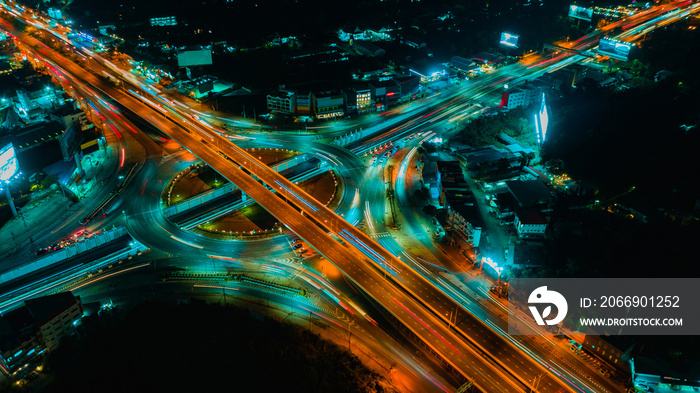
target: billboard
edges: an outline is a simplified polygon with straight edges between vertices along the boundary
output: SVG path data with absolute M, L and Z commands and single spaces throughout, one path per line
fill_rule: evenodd
M 19 172 L 19 166 L 18 162 L 13 145 L 10 143 L 0 149 L 0 181 L 6 181 L 10 179 Z
M 185 67 L 203 65 L 212 65 L 212 59 L 211 50 L 207 49 L 202 50 L 196 50 L 184 51 L 177 54 L 179 67 Z
M 59 145 L 61 149 L 63 157 L 65 161 L 71 160 L 74 156 L 80 149 L 80 146 L 82 142 L 82 135 L 77 134 L 79 129 L 77 121 L 72 121 L 59 139 Z
M 500 44 L 506 46 L 510 47 L 517 48 L 517 44 L 519 36 L 505 32 L 502 32 L 501 35 Z
M 599 43 L 597 53 L 602 56 L 607 56 L 611 58 L 620 60 L 627 61 L 633 44 L 614 40 L 606 38 L 602 38 Z
M 587 8 L 581 7 L 574 5 L 570 5 L 569 16 L 570 17 L 585 20 L 590 22 L 592 19 L 593 14 L 593 10 Z
M 545 143 L 547 131 L 549 119 L 545 100 L 545 95 L 546 94 L 542 93 L 542 99 L 540 109 L 535 116 L 535 130 L 538 144 Z

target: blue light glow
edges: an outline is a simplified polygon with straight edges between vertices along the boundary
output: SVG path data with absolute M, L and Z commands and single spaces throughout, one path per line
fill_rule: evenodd
M 0 181 L 7 181 L 13 177 L 19 170 L 19 166 L 17 158 L 15 152 L 14 148 L 11 143 L 3 147 L 0 151 Z

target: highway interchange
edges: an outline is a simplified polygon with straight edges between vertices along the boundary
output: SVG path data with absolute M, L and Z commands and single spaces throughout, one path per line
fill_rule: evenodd
M 532 77 L 586 58 L 568 53 L 531 57 L 522 62 L 504 67 L 459 87 L 407 105 L 383 117 L 374 115 L 361 125 L 365 130 L 376 129 L 370 136 L 344 147 L 329 142 L 357 128 L 331 129 L 317 134 L 271 133 L 251 129 L 236 135 L 228 135 L 208 122 L 198 121 L 183 103 L 166 109 L 140 84 L 121 89 L 99 77 L 97 70 L 114 73 L 114 66 L 95 55 L 88 70 L 28 35 L 17 31 L 10 31 L 25 49 L 47 64 L 61 84 L 94 105 L 109 141 L 121 159 L 115 175 L 128 163 L 137 162 L 138 170 L 115 208 L 125 213 L 109 216 L 113 223 L 125 224 L 133 238 L 155 250 L 162 250 L 203 267 L 207 272 L 239 270 L 253 262 L 285 261 L 290 255 L 289 243 L 284 236 L 252 241 L 223 240 L 203 236 L 180 228 L 162 215 L 161 200 L 164 186 L 173 174 L 197 160 L 203 161 L 242 190 L 342 272 L 352 288 L 364 293 L 400 330 L 424 343 L 442 363 L 455 382 L 471 380 L 482 390 L 488 392 L 561 392 L 565 391 L 604 392 L 620 391 L 621 387 L 600 375 L 582 375 L 583 367 L 569 367 L 547 359 L 546 352 L 527 341 L 514 339 L 503 332 L 504 322 L 494 317 L 495 312 L 442 278 L 434 266 L 423 263 L 393 237 L 381 235 L 391 232 L 386 215 L 384 165 L 374 165 L 360 154 L 375 146 L 392 141 L 406 145 L 396 154 L 394 180 L 400 206 L 406 206 L 404 175 L 414 163 L 417 143 L 449 128 L 451 120 L 480 113 L 484 110 L 484 102 L 506 84 L 523 77 Z M 344 193 L 333 211 L 278 173 L 271 170 L 243 149 L 250 146 L 290 148 L 325 159 L 343 178 Z M 664 5 L 605 27 L 608 32 L 616 27 L 627 26 L 623 38 L 631 40 L 638 34 L 666 21 L 657 19 L 681 6 L 695 12 L 696 5 L 678 3 Z M 128 120 L 120 112 L 129 112 L 188 150 L 164 149 L 163 143 Z M 434 250 L 420 220 L 413 212 L 402 209 L 402 219 L 428 250 Z M 354 295 L 337 293 L 348 317 L 368 301 Z M 604 30 L 573 42 L 570 47 L 582 51 L 592 49 Z M 371 319 L 365 319 L 362 325 L 370 335 L 379 334 Z M 452 310 L 461 310 L 462 317 L 455 324 L 451 320 Z M 406 137 L 417 133 L 426 134 L 411 141 L 405 141 Z M 288 265 L 277 264 L 277 269 L 289 269 Z M 363 221 L 363 231 L 355 226 Z M 439 263 L 442 256 L 436 255 L 434 260 Z

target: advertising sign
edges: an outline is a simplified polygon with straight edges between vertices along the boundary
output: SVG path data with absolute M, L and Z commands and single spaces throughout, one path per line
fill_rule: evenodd
M 517 48 L 518 37 L 520 36 L 505 32 L 502 32 L 501 36 L 500 43 L 501 44 L 505 46 Z
M 593 10 L 588 8 L 580 7 L 575 5 L 571 5 L 570 8 L 569 13 L 569 17 L 585 20 L 590 22 L 592 20 Z
M 177 54 L 179 67 L 185 67 L 203 65 L 212 65 L 212 59 L 211 50 L 205 49 L 207 50 L 198 50 L 184 51 Z
M 632 48 L 632 44 L 618 41 L 606 38 L 602 38 L 599 43 L 597 53 L 602 56 L 606 56 L 623 61 L 627 61 L 629 57 L 630 52 Z
M 3 147 L 0 151 L 0 181 L 4 181 L 8 180 L 14 176 L 19 170 L 19 166 L 17 158 L 15 152 L 14 148 L 11 143 Z

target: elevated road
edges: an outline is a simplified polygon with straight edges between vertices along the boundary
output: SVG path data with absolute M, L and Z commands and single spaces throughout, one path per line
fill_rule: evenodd
M 447 328 L 447 315 L 457 304 L 397 258 L 323 205 L 316 201 L 290 182 L 223 137 L 211 130 L 203 130 L 186 121 L 174 119 L 166 114 L 169 120 L 178 123 L 180 127 L 171 124 L 160 129 L 176 140 L 233 182 L 335 264 L 351 279 L 388 310 L 405 326 L 420 338 L 454 368 L 467 378 L 473 377 L 482 389 L 495 392 L 514 391 L 526 391 L 531 388 L 532 381 L 541 374 L 538 391 L 555 392 L 563 388 L 563 384 L 551 374 L 542 374 L 548 371 L 546 365 L 537 363 L 478 321 L 457 324 L 455 332 Z M 166 111 L 156 111 L 113 88 L 107 90 L 109 94 L 136 113 L 152 122 Z M 471 332 L 471 325 L 486 327 L 482 332 Z M 337 239 L 341 239 L 345 247 L 339 247 Z M 499 80 L 490 87 L 503 82 Z M 326 231 L 330 231 L 334 236 L 329 236 Z

